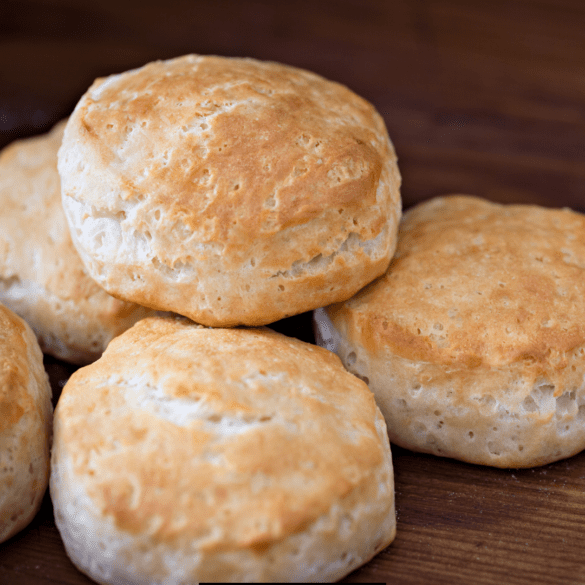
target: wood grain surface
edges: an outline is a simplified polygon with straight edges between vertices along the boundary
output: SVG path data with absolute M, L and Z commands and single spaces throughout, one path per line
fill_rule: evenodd
M 58 120 L 66 116 L 95 77 L 134 68 L 151 60 L 195 52 L 269 59 L 303 67 L 345 84 L 372 102 L 382 113 L 399 156 L 404 207 L 436 195 L 456 192 L 473 194 L 503 202 L 527 202 L 585 210 L 585 3 L 575 0 L 464 1 L 460 0 L 337 1 L 301 0 L 288 1 L 242 0 L 140 2 L 56 0 L 0 0 L 0 148 L 17 138 L 47 131 Z M 585 453 L 538 469 L 498 470 L 413 453 L 393 446 L 398 527 L 396 542 L 342 582 L 377 582 L 407 584 L 585 584 Z M 82 584 L 91 582 L 68 561 L 53 519 L 49 495 L 31 526 L 0 546 L 0 584 Z M 275 329 L 313 342 L 309 314 L 276 323 Z M 49 357 L 45 358 L 56 401 L 72 367 Z

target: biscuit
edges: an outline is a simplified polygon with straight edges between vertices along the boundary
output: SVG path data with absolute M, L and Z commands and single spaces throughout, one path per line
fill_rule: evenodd
M 43 351 L 59 358 L 78 364 L 88 363 L 98 358 L 111 338 L 129 327 L 152 311 L 139 306 L 114 299 L 99 287 L 88 275 L 72 243 L 61 202 L 60 183 L 57 167 L 57 153 L 61 142 L 65 123 L 61 121 L 49 134 L 14 142 L 0 153 L 0 301 L 25 319 L 35 332 Z
M 33 332 L 23 320 L 4 306 L 0 305 L 0 543 L 5 541 L 29 524 L 39 509 L 48 484 L 52 416 L 51 389 L 43 365 L 43 356 Z
M 384 420 L 367 386 L 344 370 L 337 357 L 321 348 L 263 329 L 208 329 L 180 317 L 144 319 L 111 342 L 100 360 L 74 373 L 64 388 L 55 412 L 50 489 L 58 528 L 72 562 L 98 583 L 155 583 L 323 581 L 337 580 L 390 544 L 395 534 L 394 484 L 390 449 Z
M 401 207 L 396 157 L 382 118 L 370 104 L 341 85 L 297 68 L 250 59 L 187 55 L 95 81 L 77 105 L 67 125 L 59 158 L 64 205 L 74 242 L 92 277 L 114 296 L 157 309 L 176 312 L 208 326 L 261 325 L 345 299 L 384 272 L 394 251 Z
M 585 216 L 571 211 L 522 205 L 500 205 L 472 197 L 454 196 L 430 200 L 406 212 L 401 225 L 397 252 L 386 274 L 347 302 L 331 306 L 316 315 L 320 343 L 334 349 L 348 369 L 368 382 L 386 419 L 392 443 L 411 449 L 496 467 L 525 467 L 541 465 L 575 454 L 585 448 Z

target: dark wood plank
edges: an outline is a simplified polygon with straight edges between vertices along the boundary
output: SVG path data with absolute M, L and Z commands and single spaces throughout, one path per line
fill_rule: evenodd
M 585 528 L 585 453 L 564 461 L 539 468 L 523 470 L 503 470 L 486 468 L 414 453 L 394 447 L 393 451 L 396 476 L 398 529 L 396 541 L 369 565 L 347 577 L 343 582 L 367 582 L 376 575 L 394 583 L 505 583 L 515 585 L 534 583 L 582 583 L 585 579 L 585 572 L 582 548 Z

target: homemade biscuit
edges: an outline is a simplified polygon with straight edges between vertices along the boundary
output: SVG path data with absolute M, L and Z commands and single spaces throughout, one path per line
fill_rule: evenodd
M 349 297 L 385 270 L 395 249 L 397 226 L 401 214 L 400 179 L 394 150 L 381 117 L 370 104 L 343 86 L 312 73 L 284 65 L 248 59 L 190 55 L 97 80 L 80 100 L 68 123 L 59 157 L 64 206 L 75 244 L 91 275 L 112 295 L 150 307 L 176 312 L 210 326 L 262 325 Z
M 0 543 L 6 540 L 29 524 L 38 511 L 48 484 L 52 416 L 51 389 L 43 365 L 43 356 L 33 332 L 21 318 L 0 304 Z
M 111 342 L 100 361 L 76 371 L 65 386 L 56 410 L 50 488 L 58 527 L 72 562 L 98 583 L 153 583 L 334 581 L 364 563 L 394 540 L 395 528 L 393 472 L 386 426 L 367 385 L 345 371 L 337 357 L 322 349 L 265 329 L 206 329 L 180 317 L 143 320 Z
M 390 440 L 403 447 L 497 467 L 524 467 L 540 465 L 573 455 L 585 447 L 585 216 L 574 212 L 519 205 L 503 206 L 472 197 L 455 196 L 433 199 L 407 211 L 401 225 L 397 253 L 385 275 L 345 303 L 333 305 L 315 315 L 320 343 L 334 349 L 346 367 L 368 383 L 388 423 Z
M 61 122 L 47 135 L 14 142 L 0 153 L 0 301 L 25 319 L 36 333 L 43 351 L 61 359 L 80 364 L 97 359 L 111 338 L 129 327 L 152 311 L 139 306 L 114 299 L 99 287 L 88 275 L 71 241 L 68 225 L 62 208 L 59 177 L 57 169 L 57 154 L 62 138 L 65 123 Z

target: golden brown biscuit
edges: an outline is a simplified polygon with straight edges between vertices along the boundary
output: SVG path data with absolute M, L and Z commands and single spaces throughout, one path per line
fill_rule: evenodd
M 265 329 L 206 329 L 182 318 L 147 318 L 111 342 L 100 361 L 77 371 L 66 384 L 55 412 L 55 433 L 52 457 L 51 491 L 57 524 L 69 555 L 78 568 L 100 583 L 166 583 L 290 581 L 328 581 L 338 579 L 376 554 L 393 540 L 395 532 L 393 473 L 385 422 L 365 384 L 345 371 L 337 357 L 322 349 Z
M 349 370 L 367 380 L 388 423 L 391 441 L 408 448 L 497 467 L 524 467 L 540 465 L 576 454 L 585 448 L 585 216 L 574 212 L 519 205 L 503 206 L 472 197 L 456 196 L 430 200 L 404 214 L 397 252 L 386 274 L 347 302 L 329 307 L 318 316 L 321 344 L 326 337 Z
M 65 360 L 81 364 L 97 359 L 111 338 L 129 327 L 152 311 L 136 305 L 120 301 L 105 293 L 88 275 L 71 241 L 61 202 L 60 183 L 57 167 L 57 154 L 62 138 L 65 122 L 60 122 L 49 134 L 15 142 L 0 152 L 0 301 L 24 318 L 36 333 L 43 351 Z
M 173 311 L 210 326 L 259 325 L 347 298 L 384 271 L 394 251 L 400 211 L 400 175 L 383 120 L 372 106 L 343 86 L 306 71 L 274 63 L 245 59 L 190 55 L 97 80 L 79 102 L 67 126 L 59 158 L 64 204 L 75 244 L 91 275 L 112 295 L 158 309 Z
M 0 304 L 0 543 L 6 540 L 29 524 L 39 509 L 48 484 L 49 472 L 49 456 L 52 422 L 51 388 L 43 366 L 43 356 L 33 332 L 21 318 Z

